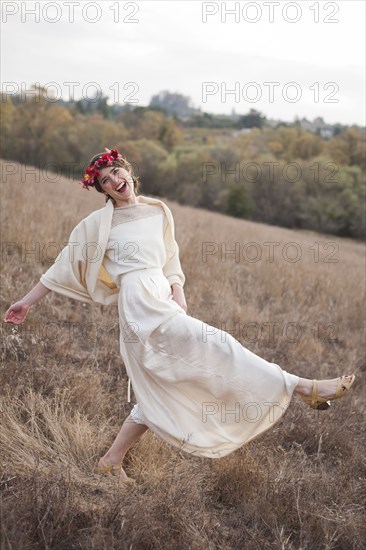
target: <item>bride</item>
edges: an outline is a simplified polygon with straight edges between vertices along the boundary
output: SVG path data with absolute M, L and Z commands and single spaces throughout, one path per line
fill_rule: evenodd
M 96 466 L 97 472 L 115 475 L 126 481 L 130 479 L 122 467 L 123 457 L 148 428 L 169 443 L 188 453 L 209 458 L 220 458 L 234 451 L 272 427 L 285 413 L 294 394 L 314 409 L 326 410 L 330 405 L 330 401 L 341 397 L 347 393 L 356 378 L 354 374 L 323 380 L 309 380 L 287 372 L 277 364 L 268 362 L 243 346 L 227 332 L 223 343 L 221 331 L 187 314 L 187 305 L 184 291 L 185 277 L 180 263 L 172 213 L 163 201 L 139 194 L 139 182 L 129 162 L 115 149 L 105 149 L 106 153 L 99 153 L 91 159 L 81 182 L 84 189 L 94 188 L 106 196 L 106 205 L 80 221 L 71 233 L 68 244 L 33 289 L 5 312 L 4 321 L 15 325 L 22 323 L 33 306 L 51 291 L 85 302 L 118 306 L 120 333 L 120 352 L 137 401 L 112 444 Z

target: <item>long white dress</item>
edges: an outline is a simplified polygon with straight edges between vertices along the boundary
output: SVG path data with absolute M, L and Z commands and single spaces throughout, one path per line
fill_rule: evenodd
M 166 441 L 184 451 L 201 457 L 220 458 L 234 451 L 271 427 L 282 417 L 290 402 L 299 377 L 282 370 L 279 365 L 264 360 L 241 345 L 232 335 L 189 315 L 173 300 L 171 286 L 162 271 L 166 258 L 163 236 L 168 221 L 160 205 L 134 204 L 115 209 L 103 264 L 119 288 L 118 306 L 120 330 L 120 352 L 133 388 L 137 403 L 131 411 L 131 420 L 144 424 Z

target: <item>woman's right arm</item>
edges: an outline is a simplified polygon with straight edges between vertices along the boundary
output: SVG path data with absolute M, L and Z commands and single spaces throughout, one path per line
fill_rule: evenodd
M 6 312 L 3 320 L 8 323 L 17 324 L 21 324 L 24 320 L 29 311 L 29 309 L 51 291 L 40 282 L 39 281 L 32 290 L 20 300 L 9 307 L 9 308 Z

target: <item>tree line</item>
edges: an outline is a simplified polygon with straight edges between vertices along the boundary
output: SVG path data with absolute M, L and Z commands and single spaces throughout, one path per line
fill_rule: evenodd
M 140 107 L 123 110 L 113 120 L 98 112 L 82 112 L 75 106 L 71 108 L 47 101 L 41 93 L 19 101 L 8 96 L 1 95 L 0 145 L 2 158 L 43 168 L 52 168 L 69 177 L 71 164 L 75 179 L 82 177 L 87 161 L 97 152 L 103 152 L 105 146 L 118 148 L 131 162 L 140 178 L 142 193 L 163 196 L 181 203 L 203 208 L 246 219 L 291 228 L 307 229 L 361 240 L 365 235 L 365 134 L 362 128 L 349 128 L 342 130 L 332 139 L 324 140 L 320 136 L 304 130 L 299 124 L 281 125 L 276 128 L 254 127 L 244 132 L 236 131 L 232 128 L 204 128 L 197 119 L 197 125 L 187 124 L 155 107 Z

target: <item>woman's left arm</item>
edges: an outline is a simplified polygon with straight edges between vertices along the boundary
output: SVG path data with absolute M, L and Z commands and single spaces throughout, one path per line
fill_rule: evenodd
M 179 257 L 179 248 L 175 238 L 175 233 L 174 220 L 170 209 L 165 205 L 167 212 L 167 225 L 164 234 L 164 241 L 166 252 L 166 262 L 163 268 L 163 272 L 170 284 L 172 291 L 172 297 L 185 311 L 187 308 L 184 292 L 185 277 L 181 265 Z

